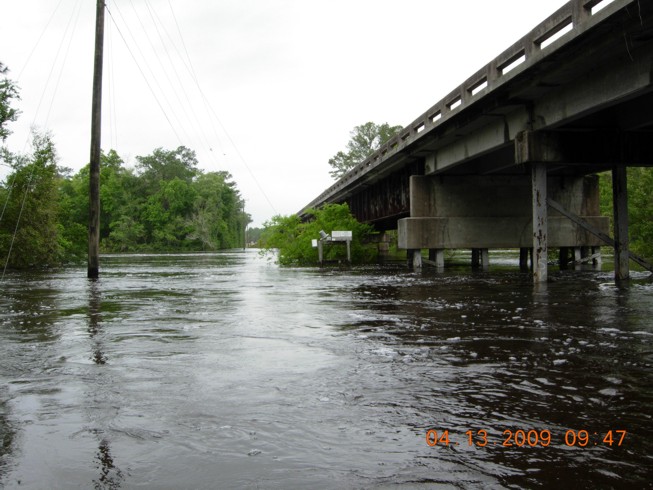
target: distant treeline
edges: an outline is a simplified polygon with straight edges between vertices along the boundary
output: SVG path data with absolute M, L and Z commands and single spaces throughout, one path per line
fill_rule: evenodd
M 155 149 L 150 155 L 136 157 L 136 168 L 129 168 L 113 149 L 101 157 L 101 222 L 100 236 L 102 252 L 122 252 L 207 251 L 245 246 L 244 229 L 251 219 L 244 211 L 243 201 L 230 174 L 224 171 L 204 172 L 198 169 L 198 162 L 194 151 L 182 146 L 174 150 Z M 3 159 L 11 165 L 12 171 L 0 186 L 0 260 L 11 268 L 49 266 L 84 259 L 87 254 L 89 194 L 89 166 L 76 173 L 58 166 L 55 148 L 49 135 L 37 134 L 34 138 L 32 154 L 26 155 L 4 155 Z

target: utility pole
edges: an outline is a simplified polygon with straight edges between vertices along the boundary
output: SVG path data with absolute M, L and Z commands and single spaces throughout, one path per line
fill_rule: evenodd
M 103 50 L 104 38 L 104 22 L 105 0 L 97 0 L 94 69 L 92 104 L 91 140 L 90 161 L 89 211 L 88 254 L 88 278 L 99 278 L 99 243 L 100 221 L 100 169 L 101 147 L 101 119 L 102 97 Z

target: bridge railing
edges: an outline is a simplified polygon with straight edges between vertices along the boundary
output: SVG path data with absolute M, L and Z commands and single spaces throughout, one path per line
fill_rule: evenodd
M 571 0 L 546 19 L 531 31 L 470 77 L 462 84 L 430 108 L 365 160 L 349 171 L 301 211 L 324 204 L 326 199 L 349 185 L 403 149 L 430 133 L 433 129 L 442 125 L 462 110 L 488 94 L 498 87 L 508 82 L 528 68 L 560 49 L 568 43 L 609 16 L 631 4 L 637 0 Z

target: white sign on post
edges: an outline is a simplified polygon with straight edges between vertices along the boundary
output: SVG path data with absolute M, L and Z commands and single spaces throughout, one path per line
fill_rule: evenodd
M 332 231 L 331 236 L 332 237 L 332 241 L 351 241 L 352 239 L 352 231 Z

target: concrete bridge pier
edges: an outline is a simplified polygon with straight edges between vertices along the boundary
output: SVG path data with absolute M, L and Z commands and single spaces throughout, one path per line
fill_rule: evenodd
M 561 247 L 559 253 L 559 264 L 561 269 L 567 269 L 570 265 L 576 268 L 580 268 L 580 266 L 591 262 L 593 266 L 598 267 L 602 264 L 601 250 L 599 246 L 590 247 L 584 246 L 582 247 Z
M 538 162 L 532 165 L 532 214 L 533 232 L 532 236 L 533 240 L 533 276 L 535 282 L 546 282 L 548 278 L 548 221 L 547 198 L 547 169 L 545 163 Z
M 528 248 L 522 247 L 520 250 L 520 256 L 519 261 L 521 271 L 527 271 L 531 269 L 532 263 L 532 248 Z M 531 261 L 529 266 L 529 257 Z
M 407 252 L 408 267 L 417 270 L 422 268 L 423 264 L 422 253 L 421 249 L 408 249 Z
M 485 248 L 473 248 L 472 251 L 472 268 L 476 269 L 489 270 L 489 249 Z
M 408 267 L 414 269 L 420 269 L 425 264 L 435 267 L 439 270 L 444 270 L 444 249 L 428 249 L 428 259 L 424 259 L 422 256 L 422 249 L 409 249 L 407 252 Z
M 547 282 L 549 249 L 556 248 L 571 250 L 588 251 L 604 243 L 591 229 L 607 235 L 610 219 L 600 216 L 598 177 L 594 175 L 577 175 L 572 172 L 559 170 L 573 167 L 575 159 L 565 160 L 558 137 L 549 133 L 538 134 L 528 131 L 515 139 L 515 160 L 521 171 L 509 174 L 470 175 L 466 174 L 445 175 L 441 174 L 412 175 L 409 182 L 410 217 L 398 220 L 398 247 L 408 250 L 472 249 L 472 265 L 488 267 L 488 249 L 520 249 L 520 266 L 528 269 L 528 256 L 530 251 L 534 283 Z M 413 253 L 411 264 L 418 264 Z
M 430 265 L 432 265 L 439 269 L 444 269 L 444 249 L 429 249 L 429 259 Z
M 614 165 L 612 171 L 613 199 L 614 225 L 614 254 L 615 280 L 620 281 L 627 280 L 630 274 L 629 265 L 628 213 L 627 194 L 627 168 L 622 165 Z
M 391 239 L 388 233 L 382 232 L 378 237 L 377 248 L 377 253 L 378 261 L 381 265 L 386 262 L 389 256 L 390 246 Z

